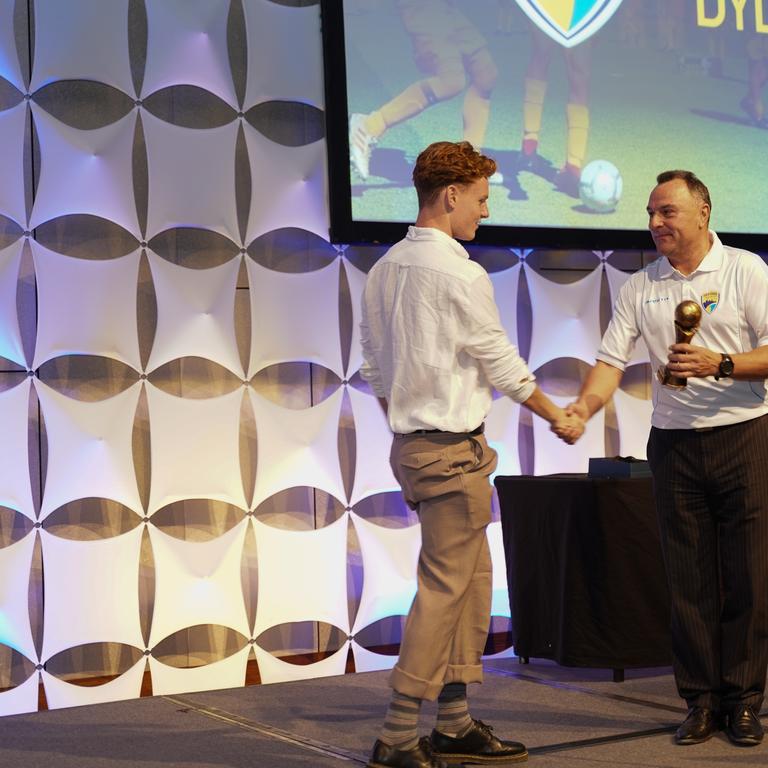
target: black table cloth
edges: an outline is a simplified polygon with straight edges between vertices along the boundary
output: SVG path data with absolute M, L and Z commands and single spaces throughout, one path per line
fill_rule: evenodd
M 549 658 L 563 665 L 617 669 L 671 664 L 669 628 L 669 602 L 652 494 L 652 478 L 595 479 L 582 475 L 497 476 L 495 483 L 499 497 L 508 578 L 514 645 L 517 656 Z

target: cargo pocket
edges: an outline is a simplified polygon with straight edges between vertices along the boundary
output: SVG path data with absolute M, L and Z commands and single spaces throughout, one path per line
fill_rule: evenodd
M 461 481 L 451 467 L 447 458 L 443 452 L 431 450 L 404 452 L 394 457 L 393 470 L 402 487 L 406 499 L 412 506 L 422 501 L 454 491 L 461 489 Z

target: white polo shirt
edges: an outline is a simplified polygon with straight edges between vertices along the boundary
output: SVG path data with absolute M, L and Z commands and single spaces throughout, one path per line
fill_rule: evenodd
M 675 343 L 674 312 L 682 300 L 695 300 L 703 309 L 700 327 L 691 343 L 717 352 L 740 353 L 768 344 L 768 266 L 755 254 L 723 245 L 715 233 L 710 231 L 711 248 L 695 272 L 686 276 L 677 271 L 664 256 L 630 277 L 622 288 L 614 306 L 614 313 L 597 355 L 598 359 L 622 370 L 626 367 L 637 339 L 641 335 L 649 350 L 652 368 L 653 426 L 664 429 L 685 429 L 718 426 L 746 421 L 768 413 L 766 382 L 691 377 L 686 388 L 678 389 L 662 386 L 656 378 L 656 370 L 667 363 L 669 346 Z

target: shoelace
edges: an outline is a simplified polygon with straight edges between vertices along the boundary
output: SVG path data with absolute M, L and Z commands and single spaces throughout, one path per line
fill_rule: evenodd
M 473 719 L 478 727 L 489 735 L 492 735 L 493 726 L 487 724 L 480 720 L 475 720 Z

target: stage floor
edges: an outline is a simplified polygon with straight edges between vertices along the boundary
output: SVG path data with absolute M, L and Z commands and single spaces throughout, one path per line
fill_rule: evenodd
M 112 704 L 42 712 L 0 719 L 0 764 L 5 768 L 94 768 L 126 766 L 133 768 L 247 768 L 364 766 L 388 701 L 387 672 L 372 672 L 314 680 L 180 695 L 153 697 Z M 704 745 L 675 747 L 671 735 L 685 714 L 669 668 L 627 670 L 625 683 L 613 683 L 610 670 L 571 669 L 536 660 L 523 666 L 515 659 L 488 659 L 485 684 L 470 687 L 472 715 L 494 725 L 499 736 L 522 741 L 529 747 L 531 765 L 562 768 L 600 768 L 620 766 L 662 767 L 688 765 L 704 768 L 729 763 L 748 768 L 768 765 L 768 742 L 757 748 L 735 748 L 720 733 Z M 421 714 L 423 731 L 431 731 L 436 706 L 428 703 Z M 768 713 L 764 707 L 762 717 L 765 725 Z

